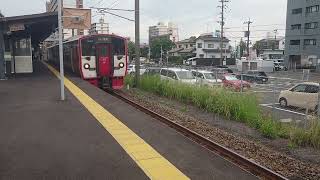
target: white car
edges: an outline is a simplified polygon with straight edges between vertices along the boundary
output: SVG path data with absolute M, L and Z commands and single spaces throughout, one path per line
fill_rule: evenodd
M 196 77 L 197 81 L 198 84 L 211 87 L 215 86 L 220 85 L 222 84 L 222 80 L 217 78 L 213 72 L 201 70 L 202 71 L 192 70 L 193 75 Z
M 134 75 L 136 70 L 135 68 L 136 66 L 132 64 L 131 63 L 128 67 L 128 71 L 127 71 L 129 75 Z M 145 73 L 146 69 L 144 66 L 140 66 L 140 75 L 143 75 Z
M 310 83 L 302 83 L 298 84 L 292 88 L 288 89 L 290 90 L 281 91 L 279 98 L 279 102 L 282 107 L 292 106 L 316 111 L 318 107 L 318 99 L 319 85 L 318 83 L 314 83 L 308 82 Z
M 196 79 L 193 75 L 192 72 L 185 69 L 173 68 L 162 68 L 160 74 L 162 80 L 172 80 L 179 81 L 183 83 L 192 84 L 196 84 Z

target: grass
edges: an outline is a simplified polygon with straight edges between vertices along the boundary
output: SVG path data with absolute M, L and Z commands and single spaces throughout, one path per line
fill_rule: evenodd
M 281 124 L 281 123 L 274 120 L 270 117 L 264 116 L 258 102 L 258 98 L 256 95 L 249 93 L 237 93 L 218 87 L 213 88 L 205 87 L 193 86 L 176 82 L 167 81 L 163 81 L 157 76 L 142 76 L 138 88 L 144 91 L 149 92 L 185 103 L 189 103 L 194 105 L 209 112 L 215 113 L 225 117 L 228 119 L 244 123 L 251 127 L 260 131 L 265 137 L 272 138 L 276 138 L 278 137 L 290 139 L 292 143 L 301 146 L 312 146 L 320 149 L 320 127 L 319 123 L 313 123 L 310 129 L 306 130 L 288 125 Z M 127 76 L 125 81 L 127 85 L 134 86 L 134 77 Z
M 315 120 L 312 120 L 311 124 L 308 129 L 294 128 L 293 130 L 290 137 L 292 142 L 297 145 L 302 146 L 310 146 L 315 148 L 320 149 L 320 121 L 317 119 L 313 119 Z

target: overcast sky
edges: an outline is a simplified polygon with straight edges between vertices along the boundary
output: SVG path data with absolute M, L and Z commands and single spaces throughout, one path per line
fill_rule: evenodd
M 140 0 L 141 10 L 141 42 L 147 42 L 148 38 L 148 26 L 155 25 L 158 21 L 165 22 L 171 21 L 178 25 L 180 39 L 188 38 L 193 35 L 198 35 L 202 33 L 211 32 L 219 28 L 219 17 L 218 0 Z M 253 40 L 264 38 L 269 31 L 273 35 L 273 29 L 279 29 L 278 36 L 284 35 L 285 24 L 286 20 L 286 6 L 287 0 L 230 0 L 226 14 L 226 25 L 227 29 L 226 36 L 234 41 L 239 41 L 243 35 L 242 31 L 246 29 L 243 24 L 250 17 L 253 22 L 251 35 Z M 45 12 L 45 0 L 0 0 L 0 11 L 6 16 L 11 16 L 36 13 Z M 111 32 L 124 36 L 128 36 L 134 39 L 134 23 L 109 15 L 104 16 L 110 24 L 110 28 Z M 98 7 L 109 7 L 130 9 L 134 9 L 134 0 L 84 0 L 85 6 L 89 7 L 93 6 Z M 133 19 L 134 17 L 132 12 L 113 12 L 120 15 Z M 93 11 L 93 20 L 96 21 L 102 16 Z M 71 4 L 73 0 L 64 0 Z

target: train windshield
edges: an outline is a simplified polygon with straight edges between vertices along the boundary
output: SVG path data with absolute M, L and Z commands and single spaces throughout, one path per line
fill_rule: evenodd
M 82 56 L 95 56 L 96 51 L 95 50 L 95 43 L 93 39 L 85 39 L 84 41 L 83 39 L 81 43 L 82 47 Z
M 82 39 L 81 43 L 82 49 L 82 56 L 95 56 L 96 54 L 96 47 L 98 46 L 103 47 L 103 45 L 108 45 L 106 44 L 112 45 L 112 54 L 117 55 L 125 55 L 125 40 L 120 38 L 104 36 L 94 36 L 96 37 L 85 38 L 87 39 Z

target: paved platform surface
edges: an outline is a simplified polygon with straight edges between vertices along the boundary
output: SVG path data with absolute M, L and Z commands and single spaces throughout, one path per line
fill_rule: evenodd
M 97 122 L 69 92 L 65 91 L 68 98 L 67 102 L 59 102 L 59 83 L 58 79 L 40 64 L 35 64 L 35 73 L 31 75 L 21 75 L 13 79 L 0 82 L 0 179 L 6 180 L 9 179 L 20 180 L 51 179 L 58 180 L 70 179 L 74 180 L 109 179 L 149 179 L 144 173 L 109 134 Z
M 35 64 L 36 73 L 10 80 L 0 82 L 0 179 L 8 179 L 8 177 L 15 177 L 15 179 L 133 179 L 149 179 L 146 175 L 107 131 L 76 99 L 71 93 L 67 90 L 67 102 L 59 102 L 59 81 L 42 64 Z M 111 113 L 164 157 L 191 179 L 257 179 L 255 177 L 217 155 L 209 152 L 160 122 L 96 88 L 76 77 L 68 77 L 71 81 Z

